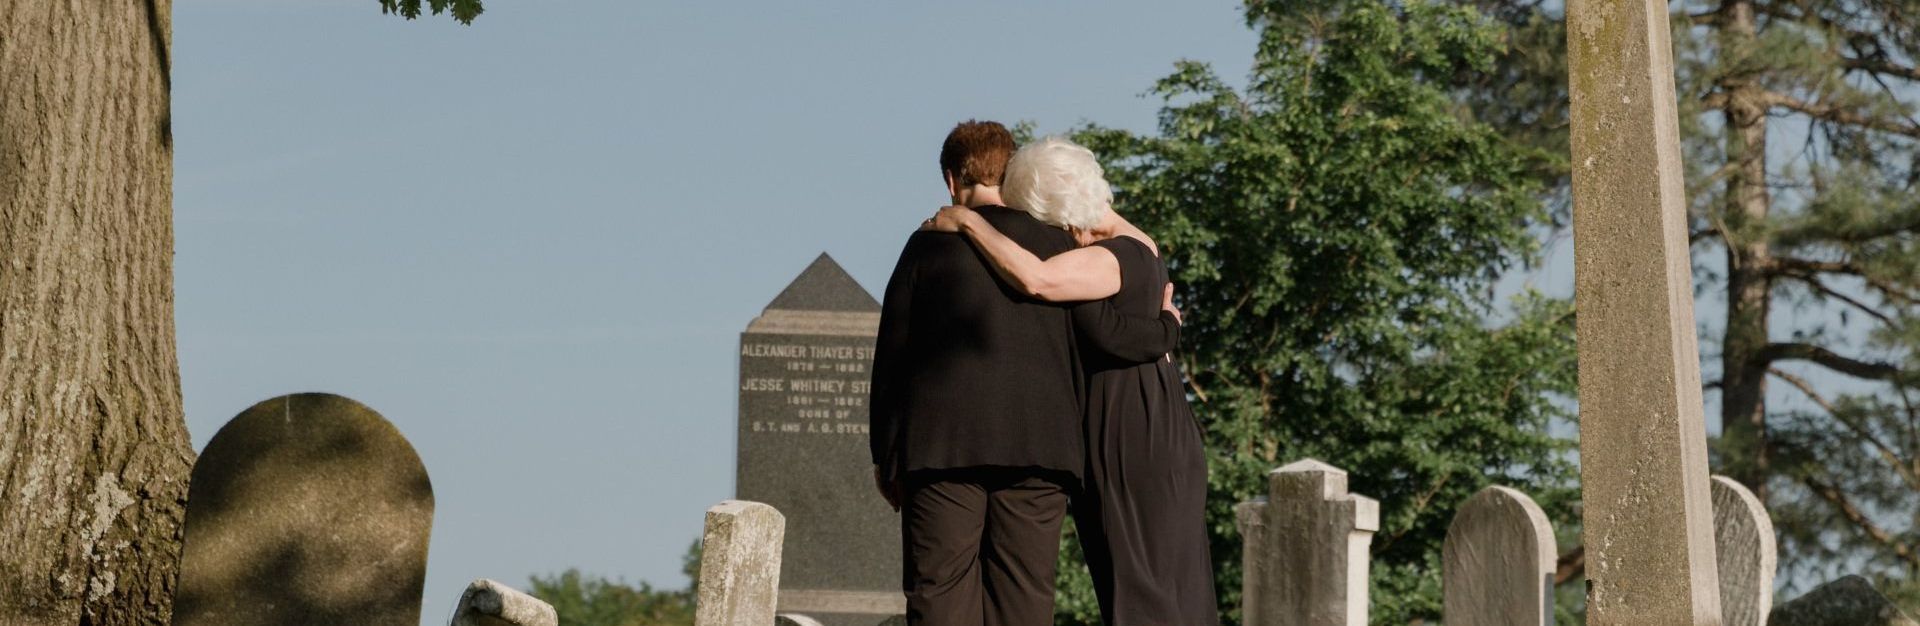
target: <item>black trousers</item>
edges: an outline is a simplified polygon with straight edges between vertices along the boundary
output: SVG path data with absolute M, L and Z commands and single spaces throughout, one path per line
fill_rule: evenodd
M 976 468 L 908 473 L 903 482 L 902 524 L 904 568 L 903 589 L 907 598 L 907 622 L 916 626 L 1046 626 L 1052 623 L 1055 574 L 1061 524 L 1068 507 L 1068 476 L 1037 470 L 998 468 Z

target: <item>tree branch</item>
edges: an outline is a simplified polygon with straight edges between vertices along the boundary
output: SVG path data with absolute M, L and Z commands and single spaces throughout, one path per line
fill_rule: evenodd
M 1854 275 L 1862 275 L 1862 270 L 1859 266 L 1847 261 L 1823 261 L 1781 256 L 1776 256 L 1771 259 L 1766 269 L 1775 274 L 1799 274 L 1810 275 L 1820 273 L 1832 273 Z
M 1795 228 L 1789 228 L 1776 233 L 1775 240 L 1786 245 L 1792 245 L 1821 240 L 1836 240 L 1848 243 L 1858 243 L 1920 230 L 1920 211 L 1895 212 L 1894 217 L 1873 224 L 1832 228 L 1815 223 L 1805 224 Z
M 1807 284 L 1817 292 L 1825 296 L 1839 300 L 1891 327 L 1895 323 L 1889 316 L 1871 307 L 1857 299 L 1834 290 L 1826 285 L 1815 275 L 1809 275 L 1791 274 L 1790 276 Z
M 1877 59 L 1863 59 L 1842 57 L 1841 62 L 1842 67 L 1849 71 L 1858 71 L 1881 75 L 1888 75 L 1912 81 L 1920 81 L 1920 69 L 1901 65 Z
M 1584 575 L 1584 545 L 1576 545 L 1566 554 L 1560 556 L 1557 560 L 1553 583 L 1557 586 Z
M 1777 368 L 1768 368 L 1768 373 L 1792 385 L 1854 433 L 1872 445 L 1886 462 L 1893 468 L 1912 489 L 1920 490 L 1920 476 L 1916 476 L 1898 454 L 1862 425 L 1848 418 L 1834 405 L 1817 392 L 1807 380 Z
M 1852 110 L 1816 102 L 1807 102 L 1778 92 L 1762 92 L 1764 103 L 1771 108 L 1781 108 L 1797 112 L 1817 119 L 1839 124 L 1871 129 L 1920 139 L 1920 126 L 1865 116 Z
M 1920 556 L 1916 556 L 1913 546 L 1898 540 L 1871 520 L 1838 489 L 1812 477 L 1801 478 L 1803 484 L 1824 500 L 1837 509 L 1845 518 L 1856 526 L 1871 539 L 1888 547 L 1900 558 L 1915 567 L 1920 567 Z
M 1846 357 L 1820 346 L 1803 343 L 1771 343 L 1759 350 L 1754 358 L 1761 363 L 1768 364 L 1781 360 L 1805 360 L 1854 377 L 1873 380 L 1893 380 L 1901 375 L 1900 369 L 1891 363 L 1862 361 Z
M 1871 276 L 1861 275 L 1862 279 L 1870 286 L 1893 299 L 1897 299 L 1909 305 L 1920 304 L 1920 299 L 1909 293 L 1885 281 L 1877 279 Z

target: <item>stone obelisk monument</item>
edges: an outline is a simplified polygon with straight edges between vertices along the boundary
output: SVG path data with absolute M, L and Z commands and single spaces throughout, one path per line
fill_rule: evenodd
M 1587 621 L 1595 625 L 1717 625 L 1721 623 L 1684 192 L 1667 3 L 1663 0 L 1569 0 L 1567 7 L 1571 119 L 1584 541 L 1588 577 Z

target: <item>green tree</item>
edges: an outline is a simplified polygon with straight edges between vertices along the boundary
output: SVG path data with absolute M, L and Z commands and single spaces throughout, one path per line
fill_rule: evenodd
M 1920 3 L 1913 0 L 1688 0 L 1672 3 L 1677 82 L 1692 215 L 1696 289 L 1704 301 L 1724 301 L 1725 313 L 1704 322 L 1702 367 L 1719 399 L 1721 435 L 1715 446 L 1716 470 L 1742 481 L 1765 500 L 1779 533 L 1790 586 L 1806 587 L 1839 574 L 1864 570 L 1901 594 L 1913 594 L 1920 554 L 1915 545 L 1920 526 L 1920 419 L 1914 401 L 1920 269 L 1920 206 L 1912 199 L 1920 173 L 1920 90 Z M 1461 81 L 1463 99 L 1481 117 L 1518 142 L 1566 154 L 1565 31 L 1560 4 L 1522 0 L 1479 0 L 1478 4 L 1513 27 L 1512 45 L 1493 71 Z M 1563 160 L 1539 171 L 1549 195 L 1564 197 L 1567 169 Z
M 1230 622 L 1238 623 L 1240 546 L 1231 506 L 1265 493 L 1265 473 L 1286 462 L 1312 456 L 1349 470 L 1352 491 L 1380 499 L 1383 525 L 1373 542 L 1373 616 L 1382 625 L 1438 616 L 1439 550 L 1455 506 L 1488 484 L 1508 484 L 1534 495 L 1555 519 L 1570 519 L 1573 473 L 1567 441 L 1549 436 L 1548 423 L 1561 418 L 1574 381 L 1571 305 L 1528 293 L 1509 303 L 1496 302 L 1491 289 L 1500 273 L 1532 262 L 1538 245 L 1531 228 L 1548 220 L 1533 170 L 1544 157 L 1467 118 L 1450 96 L 1455 76 L 1492 70 L 1507 28 L 1473 10 L 1436 2 L 1372 0 L 1248 1 L 1244 13 L 1260 39 L 1248 83 L 1236 89 L 1199 62 L 1182 62 L 1152 90 L 1166 101 L 1154 136 L 1089 126 L 1075 136 L 1102 156 L 1117 191 L 1116 208 L 1159 237 L 1188 317 L 1180 359 L 1207 436 L 1211 472 L 1208 510 L 1220 598 Z M 1092 623 L 1075 563 L 1064 567 L 1060 623 Z
M 692 626 L 694 622 L 701 545 L 696 539 L 683 559 L 683 573 L 689 577 L 686 590 L 656 589 L 644 581 L 635 586 L 602 577 L 583 574 L 574 568 L 554 575 L 530 577 L 529 593 L 554 606 L 561 626 Z

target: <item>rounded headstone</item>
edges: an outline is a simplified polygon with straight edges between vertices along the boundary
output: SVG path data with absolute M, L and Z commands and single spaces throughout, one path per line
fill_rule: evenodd
M 180 581 L 174 604 L 176 626 L 273 625 L 284 626 L 351 624 L 373 626 L 418 626 L 433 502 L 430 480 L 415 451 L 393 425 L 365 405 L 335 394 L 308 393 L 282 396 L 256 404 L 226 424 L 209 443 L 194 466 L 189 493 Z
M 1764 626 L 1772 603 L 1773 583 L 1777 566 L 1776 539 L 1770 519 L 1758 498 L 1744 486 L 1729 477 L 1713 476 L 1710 483 L 1715 525 L 1715 532 L 1723 626 Z
M 1451 522 L 1443 547 L 1443 578 L 1444 618 L 1449 625 L 1468 626 L 1484 625 L 1541 626 L 1552 621 L 1553 581 L 1557 553 L 1552 528 L 1543 511 L 1527 495 L 1507 487 L 1491 486 L 1476 494 L 1462 505 Z

